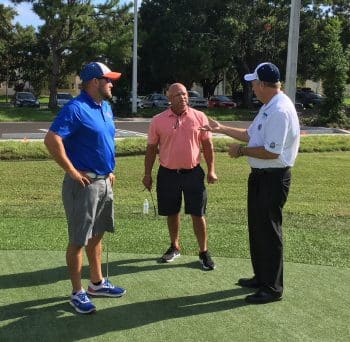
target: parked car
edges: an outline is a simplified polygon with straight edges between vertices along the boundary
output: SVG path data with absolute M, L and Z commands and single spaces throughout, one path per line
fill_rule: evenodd
M 237 107 L 241 107 L 243 105 L 244 101 L 244 96 L 243 91 L 237 91 L 233 93 L 232 99 L 237 105 Z M 251 100 L 251 104 L 252 104 L 254 108 L 260 108 L 262 104 L 256 97 L 255 94 L 252 94 Z
M 61 108 L 62 107 L 70 101 L 74 97 L 69 93 L 57 93 L 57 106 Z
M 143 104 L 143 100 L 142 98 L 138 96 L 136 99 L 137 108 L 144 108 Z M 132 95 L 131 93 L 130 96 L 129 100 L 131 107 L 132 105 L 132 100 L 133 102 Z
M 12 100 L 14 106 L 23 107 L 35 107 L 39 108 L 40 106 L 39 100 L 30 92 L 16 92 L 13 98 L 13 102 Z
M 143 99 L 142 101 L 143 103 L 143 107 L 146 108 L 152 107 L 167 108 L 169 105 L 169 101 L 167 97 L 165 95 L 157 93 L 152 93 L 154 94 L 150 94 Z
M 236 108 L 237 106 L 237 104 L 231 100 L 228 96 L 222 95 L 216 95 L 218 96 L 214 96 L 210 97 L 208 104 L 208 107 L 211 108 L 217 107 L 226 108 Z
M 315 106 L 320 105 L 324 101 L 324 97 L 321 95 L 316 93 L 311 90 L 307 89 L 302 90 L 298 89 L 296 92 L 295 99 L 296 102 L 301 104 L 305 108 L 312 108 Z
M 208 108 L 208 100 L 203 97 L 196 91 L 188 91 L 189 105 L 191 107 L 199 107 Z
M 231 98 L 233 102 L 234 102 L 238 105 L 236 106 L 239 107 L 243 104 L 243 91 L 237 91 L 233 93 Z

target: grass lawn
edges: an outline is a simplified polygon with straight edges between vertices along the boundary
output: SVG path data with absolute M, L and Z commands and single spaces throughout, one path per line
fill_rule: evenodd
M 294 168 L 291 191 L 285 210 L 284 222 L 286 246 L 285 256 L 287 261 L 303 263 L 349 267 L 350 263 L 350 233 L 350 203 L 348 199 L 350 160 L 350 152 L 335 152 L 333 153 L 301 153 Z M 66 246 L 66 224 L 61 199 L 61 184 L 63 172 L 52 160 L 46 161 L 11 162 L 1 161 L 0 166 L 1 179 L 0 198 L 1 232 L 0 243 L 1 249 L 56 250 L 64 250 Z M 111 238 L 110 247 L 112 251 L 125 253 L 158 254 L 168 245 L 168 236 L 164 217 L 142 216 L 142 207 L 145 197 L 151 202 L 150 194 L 144 190 L 141 181 L 143 174 L 143 156 L 135 157 L 120 157 L 117 161 L 115 196 L 116 226 L 118 233 Z M 207 217 L 209 228 L 209 244 L 213 255 L 225 257 L 242 258 L 249 258 L 246 231 L 246 183 L 249 167 L 244 159 L 233 160 L 224 153 L 217 153 L 217 173 L 220 181 L 216 184 L 208 186 L 209 199 Z M 182 235 L 182 253 L 190 255 L 197 255 L 197 246 L 191 227 L 191 219 L 184 215 Z
M 207 342 L 212 341 L 252 341 L 291 341 L 348 341 L 350 313 L 347 293 L 350 276 L 349 269 L 288 263 L 285 268 L 285 299 L 281 302 L 260 306 L 245 305 L 244 297 L 250 292 L 234 284 L 238 277 L 250 275 L 250 260 L 216 257 L 217 269 L 212 272 L 199 271 L 197 257 L 184 255 L 172 264 L 157 264 L 158 255 L 109 253 L 111 281 L 127 288 L 127 294 L 120 299 L 106 298 L 93 299 L 98 309 L 97 314 L 86 316 L 76 315 L 66 301 L 70 288 L 64 260 L 64 252 L 44 251 L 0 251 L 0 263 L 2 270 L 0 277 L 1 288 L 0 341 L 7 341 L 160 341 L 171 341 L 175 336 L 177 341 Z M 88 271 L 85 265 L 83 283 L 87 283 Z
M 115 188 L 116 234 L 107 236 L 110 253 L 110 277 L 112 281 L 126 287 L 128 292 L 124 299 L 96 299 L 98 310 L 96 315 L 82 317 L 74 314 L 67 302 L 70 286 L 65 265 L 66 227 L 60 192 L 63 173 L 53 161 L 0 161 L 1 186 L 0 191 L 0 306 L 0 340 L 58 340 L 164 341 L 174 338 L 185 341 L 348 341 L 350 318 L 348 288 L 350 277 L 350 214 L 349 189 L 350 152 L 333 152 L 329 153 L 301 153 L 294 168 L 291 192 L 284 212 L 285 268 L 285 298 L 282 302 L 259 306 L 246 306 L 243 299 L 247 292 L 234 284 L 240 276 L 251 276 L 246 226 L 246 182 L 249 169 L 245 159 L 233 160 L 224 153 L 217 153 L 217 171 L 219 180 L 217 184 L 208 186 L 209 200 L 207 216 L 209 235 L 209 248 L 218 266 L 214 272 L 204 272 L 199 269 L 196 243 L 189 218 L 183 215 L 181 235 L 182 257 L 170 265 L 157 264 L 157 259 L 169 245 L 165 218 L 142 214 L 142 203 L 145 198 L 152 199 L 142 186 L 143 156 L 121 157 L 117 160 L 117 183 Z M 84 280 L 89 276 L 84 268 Z
M 39 160 L 52 159 L 42 141 L 31 141 L 23 139 L 24 140 L 10 141 L 0 141 L 0 160 Z M 299 150 L 302 152 L 325 152 L 350 151 L 350 135 L 341 134 L 327 135 L 318 135 L 312 134 L 302 136 Z M 117 152 L 119 156 L 144 155 L 146 150 L 147 142 L 145 138 L 139 138 L 134 138 L 118 139 L 117 145 Z M 230 138 L 221 138 L 213 137 L 215 152 L 227 152 L 229 146 L 234 141 Z
M 47 108 L 39 108 L 17 107 L 0 107 L 0 122 L 23 122 L 28 121 L 49 122 L 53 120 L 56 114 L 52 112 Z

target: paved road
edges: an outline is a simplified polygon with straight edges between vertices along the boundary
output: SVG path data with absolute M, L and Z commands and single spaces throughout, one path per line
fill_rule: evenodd
M 51 122 L 21 122 L 19 123 L 0 123 L 0 140 L 15 139 L 43 139 L 50 126 Z M 142 119 L 137 118 L 133 119 L 121 119 L 116 121 L 117 128 L 117 138 L 128 137 L 143 137 L 147 136 L 150 119 Z M 248 127 L 249 122 L 240 121 L 236 122 L 224 122 L 224 124 L 230 125 L 234 124 L 239 127 Z
M 0 140 L 10 140 L 33 139 L 43 139 L 50 126 L 51 122 L 22 122 L 18 123 L 0 123 Z M 133 119 L 122 119 L 116 120 L 117 130 L 116 138 L 133 137 L 143 137 L 147 136 L 150 119 L 135 118 Z M 339 129 L 318 127 L 301 127 L 301 134 L 350 134 L 350 131 L 347 131 Z M 246 128 L 249 126 L 250 122 L 246 121 L 222 121 L 224 125 Z M 217 136 L 222 136 L 219 134 L 213 134 Z

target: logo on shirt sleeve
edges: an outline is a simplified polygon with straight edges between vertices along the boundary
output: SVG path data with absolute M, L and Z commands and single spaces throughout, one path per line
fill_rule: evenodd
M 259 124 L 258 126 L 258 130 L 261 130 L 262 126 L 262 124 Z
M 270 148 L 274 149 L 276 146 L 275 142 L 271 142 L 269 146 L 270 146 Z

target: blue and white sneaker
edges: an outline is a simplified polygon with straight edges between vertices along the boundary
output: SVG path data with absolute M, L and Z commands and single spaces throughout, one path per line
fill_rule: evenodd
M 71 297 L 70 304 L 78 313 L 84 314 L 88 314 L 96 311 L 96 307 L 91 301 L 84 290 L 80 291 L 73 295 L 72 293 Z
M 90 296 L 100 297 L 98 296 L 111 297 L 119 297 L 123 296 L 126 292 L 127 291 L 123 288 L 119 287 L 115 287 L 114 285 L 110 283 L 108 279 L 103 279 L 101 284 L 96 286 L 90 281 L 87 292 Z

